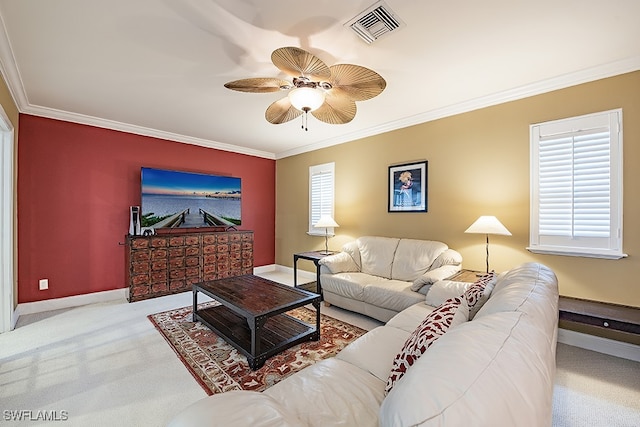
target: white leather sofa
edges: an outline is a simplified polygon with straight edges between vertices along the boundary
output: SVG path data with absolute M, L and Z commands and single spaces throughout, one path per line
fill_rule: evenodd
M 300 371 L 262 392 L 232 391 L 204 398 L 178 414 L 170 423 L 170 427 L 203 426 L 250 426 L 254 427 L 287 426 L 452 426 L 551 426 L 558 314 L 558 294 L 556 277 L 551 270 L 540 264 L 528 263 L 500 275 L 488 300 L 471 320 L 452 327 L 430 346 L 385 397 L 385 387 L 394 359 L 411 333 L 434 308 L 423 302 L 413 305 L 396 316 L 384 326 L 373 329 L 349 345 L 335 357 L 323 360 Z
M 462 256 L 444 243 L 436 241 L 365 236 L 344 245 L 339 253 L 323 258 L 320 262 L 320 279 L 325 303 L 360 313 L 385 322 L 404 309 L 424 300 L 426 292 L 432 283 L 450 276 L 461 269 Z

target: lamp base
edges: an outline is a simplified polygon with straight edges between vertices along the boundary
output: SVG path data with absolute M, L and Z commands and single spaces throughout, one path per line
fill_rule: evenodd
M 324 255 L 331 255 L 335 252 L 329 251 L 320 251 L 319 254 Z

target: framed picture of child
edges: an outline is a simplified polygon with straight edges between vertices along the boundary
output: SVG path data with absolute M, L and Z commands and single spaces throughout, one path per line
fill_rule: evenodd
M 419 162 L 389 166 L 388 179 L 388 212 L 427 212 L 427 179 L 428 161 L 421 161 Z

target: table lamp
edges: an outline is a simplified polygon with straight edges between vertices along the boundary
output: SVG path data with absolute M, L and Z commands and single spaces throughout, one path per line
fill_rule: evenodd
M 328 251 L 328 228 L 340 227 L 330 215 L 322 215 L 318 221 L 313 225 L 316 228 L 325 228 L 325 252 L 319 252 L 323 255 L 328 255 L 332 254 Z
M 489 234 L 502 235 L 512 235 L 504 225 L 494 216 L 480 216 L 464 233 L 485 234 L 486 236 L 486 272 L 489 273 Z

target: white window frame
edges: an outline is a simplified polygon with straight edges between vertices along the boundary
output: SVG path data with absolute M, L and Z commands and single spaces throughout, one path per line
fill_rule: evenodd
M 622 109 L 608 111 L 530 125 L 531 174 L 530 209 L 530 244 L 528 250 L 535 253 L 613 259 L 618 259 L 628 256 L 622 252 L 623 176 L 623 154 Z M 589 146 L 582 152 L 587 154 L 587 160 L 583 160 L 580 150 L 585 144 Z M 584 162 L 589 162 L 589 175 L 584 173 Z M 580 196 L 589 198 L 589 204 L 580 203 Z M 595 161 L 602 165 L 596 172 Z
M 334 227 L 326 228 L 316 228 L 312 225 L 317 222 L 321 215 L 329 214 L 334 219 L 335 176 L 335 162 L 322 164 L 309 167 L 309 214 L 308 235 L 314 235 L 325 236 L 325 233 L 330 236 L 334 236 Z

